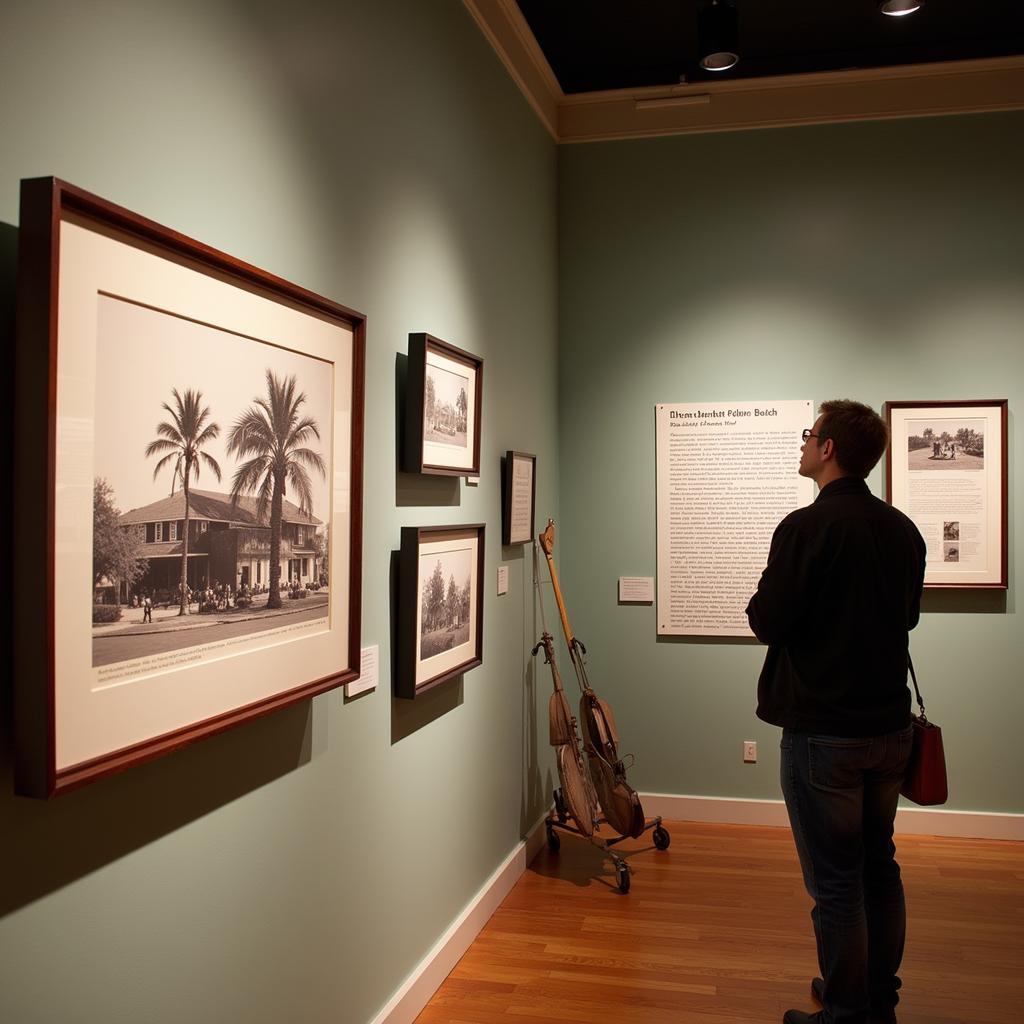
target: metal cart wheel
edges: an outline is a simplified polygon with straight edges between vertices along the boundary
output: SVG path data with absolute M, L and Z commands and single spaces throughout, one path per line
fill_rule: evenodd
M 557 789 L 553 791 L 553 798 L 555 809 L 559 822 L 564 824 L 568 819 L 568 813 L 561 789 Z
M 628 893 L 630 889 L 630 872 L 628 866 L 624 863 L 620 863 L 617 867 L 617 878 L 619 891 L 624 894 Z
M 658 850 L 665 850 L 670 846 L 671 838 L 670 834 L 666 828 L 659 826 L 653 830 L 653 839 L 655 846 Z
M 554 853 L 558 852 L 560 848 L 560 838 L 552 827 L 548 824 L 547 829 L 547 844 L 550 851 Z

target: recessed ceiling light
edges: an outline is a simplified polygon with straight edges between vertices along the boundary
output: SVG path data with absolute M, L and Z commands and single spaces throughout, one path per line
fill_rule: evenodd
M 735 4 L 726 0 L 711 0 L 698 12 L 698 43 L 700 50 L 700 66 L 705 70 L 715 72 L 727 71 L 738 63 L 738 14 Z
M 924 0 L 880 0 L 879 6 L 880 12 L 888 16 L 899 17 L 905 16 L 915 12 L 924 6 Z
M 722 51 L 706 55 L 701 59 L 700 66 L 706 70 L 711 71 L 722 71 L 727 70 L 737 64 L 739 59 L 737 54 L 727 51 Z

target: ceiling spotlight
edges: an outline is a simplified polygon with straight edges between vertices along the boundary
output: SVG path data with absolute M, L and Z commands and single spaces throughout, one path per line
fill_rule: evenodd
M 912 14 L 924 6 L 924 0 L 880 0 L 879 4 L 879 8 L 882 14 L 895 17 L 900 17 Z
M 698 40 L 701 68 L 708 71 L 717 72 L 728 70 L 738 63 L 738 15 L 736 5 L 730 0 L 711 0 L 698 12 Z

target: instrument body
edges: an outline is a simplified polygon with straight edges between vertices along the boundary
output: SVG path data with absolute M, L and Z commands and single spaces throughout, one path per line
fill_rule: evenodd
M 626 769 L 618 753 L 618 737 L 610 706 L 590 689 L 586 689 L 580 699 L 580 717 L 584 725 L 589 771 L 607 821 L 621 834 L 635 838 L 644 832 L 645 826 L 644 812 L 639 796 L 626 780 Z
M 588 838 L 594 834 L 599 817 L 597 797 L 586 771 L 582 754 L 576 719 L 572 715 L 562 684 L 555 656 L 553 638 L 546 630 L 533 651 L 534 655 L 543 647 L 546 661 L 551 667 L 554 690 L 549 701 L 549 743 L 556 748 L 556 760 L 565 808 L 581 834 Z

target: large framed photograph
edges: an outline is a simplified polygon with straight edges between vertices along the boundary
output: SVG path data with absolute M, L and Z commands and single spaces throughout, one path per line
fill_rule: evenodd
M 406 527 L 402 529 L 399 567 L 398 652 L 395 674 L 395 689 L 397 697 L 414 698 L 420 693 L 482 664 L 484 543 L 485 529 L 483 524 L 435 527 Z
M 950 401 L 891 401 L 885 403 L 886 419 L 890 429 L 886 489 L 887 500 L 914 520 L 927 544 L 925 588 L 1006 588 L 1008 584 L 1008 462 L 1007 458 L 1008 404 L 1006 399 Z
M 478 476 L 480 472 L 480 433 L 484 360 L 428 334 L 409 334 L 406 416 L 403 467 L 406 472 L 458 476 Z
M 536 488 L 536 455 L 509 450 L 503 461 L 502 492 L 502 542 L 505 546 L 529 543 L 534 535 Z
M 50 796 L 354 679 L 359 674 L 364 345 L 363 316 L 55 178 L 22 182 L 18 296 L 15 548 L 16 786 L 26 796 Z

